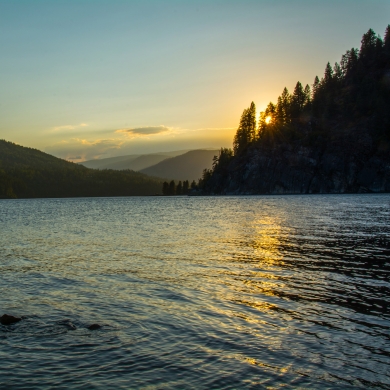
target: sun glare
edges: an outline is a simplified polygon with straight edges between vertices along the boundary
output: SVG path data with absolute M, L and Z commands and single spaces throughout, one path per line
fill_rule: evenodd
M 266 124 L 269 124 L 271 122 L 272 118 L 271 116 L 267 116 L 265 119 Z

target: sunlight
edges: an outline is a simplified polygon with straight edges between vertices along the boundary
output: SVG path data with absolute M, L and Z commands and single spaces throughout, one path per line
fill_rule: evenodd
M 272 117 L 271 116 L 267 116 L 265 120 L 266 124 L 268 124 L 272 121 Z
M 283 257 L 279 250 L 280 245 L 281 241 L 281 227 L 276 218 L 264 218 L 255 222 L 255 233 L 253 237 L 252 247 L 255 249 L 257 256 L 262 262 L 270 264 L 279 264 Z

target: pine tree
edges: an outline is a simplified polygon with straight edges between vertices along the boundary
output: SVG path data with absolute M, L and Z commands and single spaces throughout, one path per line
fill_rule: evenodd
M 341 67 L 338 62 L 336 62 L 333 69 L 333 77 L 336 82 L 337 82 L 341 81 L 343 77 L 343 73 Z
M 181 195 L 183 194 L 182 190 L 183 190 L 182 182 L 180 181 L 179 181 L 176 187 L 176 195 Z
M 304 90 L 304 93 L 305 99 L 304 104 L 305 106 L 309 105 L 311 102 L 311 90 L 309 85 L 307 83 Z
M 332 84 L 333 74 L 333 70 L 329 62 L 328 62 L 325 69 L 323 82 L 325 86 L 326 85 L 330 85 Z
M 371 29 L 369 29 L 367 33 L 364 34 L 361 41 L 361 45 L 359 58 L 364 60 L 369 57 L 373 58 L 373 54 L 375 51 L 376 44 L 377 38 L 376 33 Z
M 281 125 L 285 125 L 291 121 L 291 114 L 290 116 L 291 108 L 291 96 L 286 86 L 283 90 L 282 94 L 278 98 L 278 102 L 276 106 L 275 111 L 276 122 Z
M 312 100 L 314 100 L 320 89 L 320 81 L 317 75 L 314 80 L 312 91 Z
M 357 69 L 358 57 L 358 50 L 354 48 L 350 49 L 352 50 L 347 50 L 346 54 L 343 55 L 341 60 L 340 63 L 340 68 L 341 66 L 343 76 L 347 83 L 352 83 L 355 81 Z
M 162 191 L 163 195 L 169 195 L 169 186 L 168 182 L 164 181 Z
M 260 139 L 264 131 L 269 127 L 274 125 L 276 121 L 276 108 L 277 108 L 271 101 L 267 106 L 265 111 L 260 113 L 258 131 L 258 139 Z
M 183 183 L 183 187 L 182 191 L 183 195 L 187 195 L 189 191 L 189 181 L 187 180 L 186 179 Z
M 175 195 L 176 193 L 176 186 L 174 180 L 172 180 L 169 184 L 169 195 Z
M 249 108 L 244 110 L 242 115 L 240 121 L 239 127 L 234 138 L 233 144 L 234 154 L 236 155 L 240 153 L 248 145 L 255 140 L 256 132 L 256 108 L 254 102 L 252 102 Z
M 301 83 L 298 81 L 294 89 L 294 91 L 291 98 L 291 112 L 292 118 L 299 118 L 300 115 L 303 110 L 303 109 L 305 102 L 305 94 Z
M 386 29 L 384 40 L 383 47 L 385 62 L 387 67 L 390 67 L 390 24 L 389 24 Z

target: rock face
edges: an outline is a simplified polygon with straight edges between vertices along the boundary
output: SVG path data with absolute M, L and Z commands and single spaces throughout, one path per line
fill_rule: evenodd
M 326 193 L 341 193 L 390 192 L 390 148 L 384 144 L 384 151 L 373 147 L 370 137 L 365 134 L 356 134 L 356 138 L 336 139 L 331 142 L 323 142 L 321 146 L 313 146 L 296 143 L 276 143 L 272 145 L 251 146 L 241 155 L 234 158 L 224 172 L 215 172 L 205 188 L 205 193 L 230 195 L 245 194 L 303 194 Z
M 18 322 L 22 320 L 22 318 L 17 317 L 10 315 L 4 314 L 4 315 L 0 317 L 0 323 L 3 325 L 9 325 Z

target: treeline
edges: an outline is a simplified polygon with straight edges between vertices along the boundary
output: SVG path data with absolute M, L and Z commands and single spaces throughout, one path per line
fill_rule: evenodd
M 209 192 L 217 192 L 224 186 L 222 178 L 230 172 L 234 160 L 243 160 L 249 150 L 268 151 L 283 144 L 286 148 L 298 145 L 312 150 L 316 149 L 322 153 L 331 146 L 337 148 L 342 144 L 346 155 L 353 153 L 352 148 L 357 147 L 362 155 L 377 154 L 386 158 L 390 151 L 390 24 L 386 30 L 384 40 L 371 29 L 362 37 L 360 50 L 353 48 L 347 51 L 335 65 L 327 64 L 322 78 L 316 76 L 312 85 L 303 86 L 298 80 L 291 94 L 285 87 L 275 103 L 271 101 L 256 122 L 256 108 L 253 102 L 242 114 L 238 128 L 233 141 L 233 149 L 221 148 L 219 155 L 215 157 L 212 169 L 204 171 L 198 186 Z M 217 181 L 221 187 L 216 188 Z
M 161 188 L 162 180 L 129 170 L 122 171 L 89 169 L 77 164 L 71 163 L 57 158 L 34 149 L 22 147 L 0 139 L 0 198 L 20 198 L 73 197 L 118 196 L 150 195 L 161 194 Z
M 195 181 L 193 181 L 190 186 L 190 184 L 188 180 L 183 181 L 179 181 L 177 185 L 176 184 L 174 180 L 173 180 L 168 183 L 167 181 L 164 181 L 162 189 L 162 192 L 164 196 L 180 195 L 187 195 L 193 190 L 197 188 L 197 185 Z

